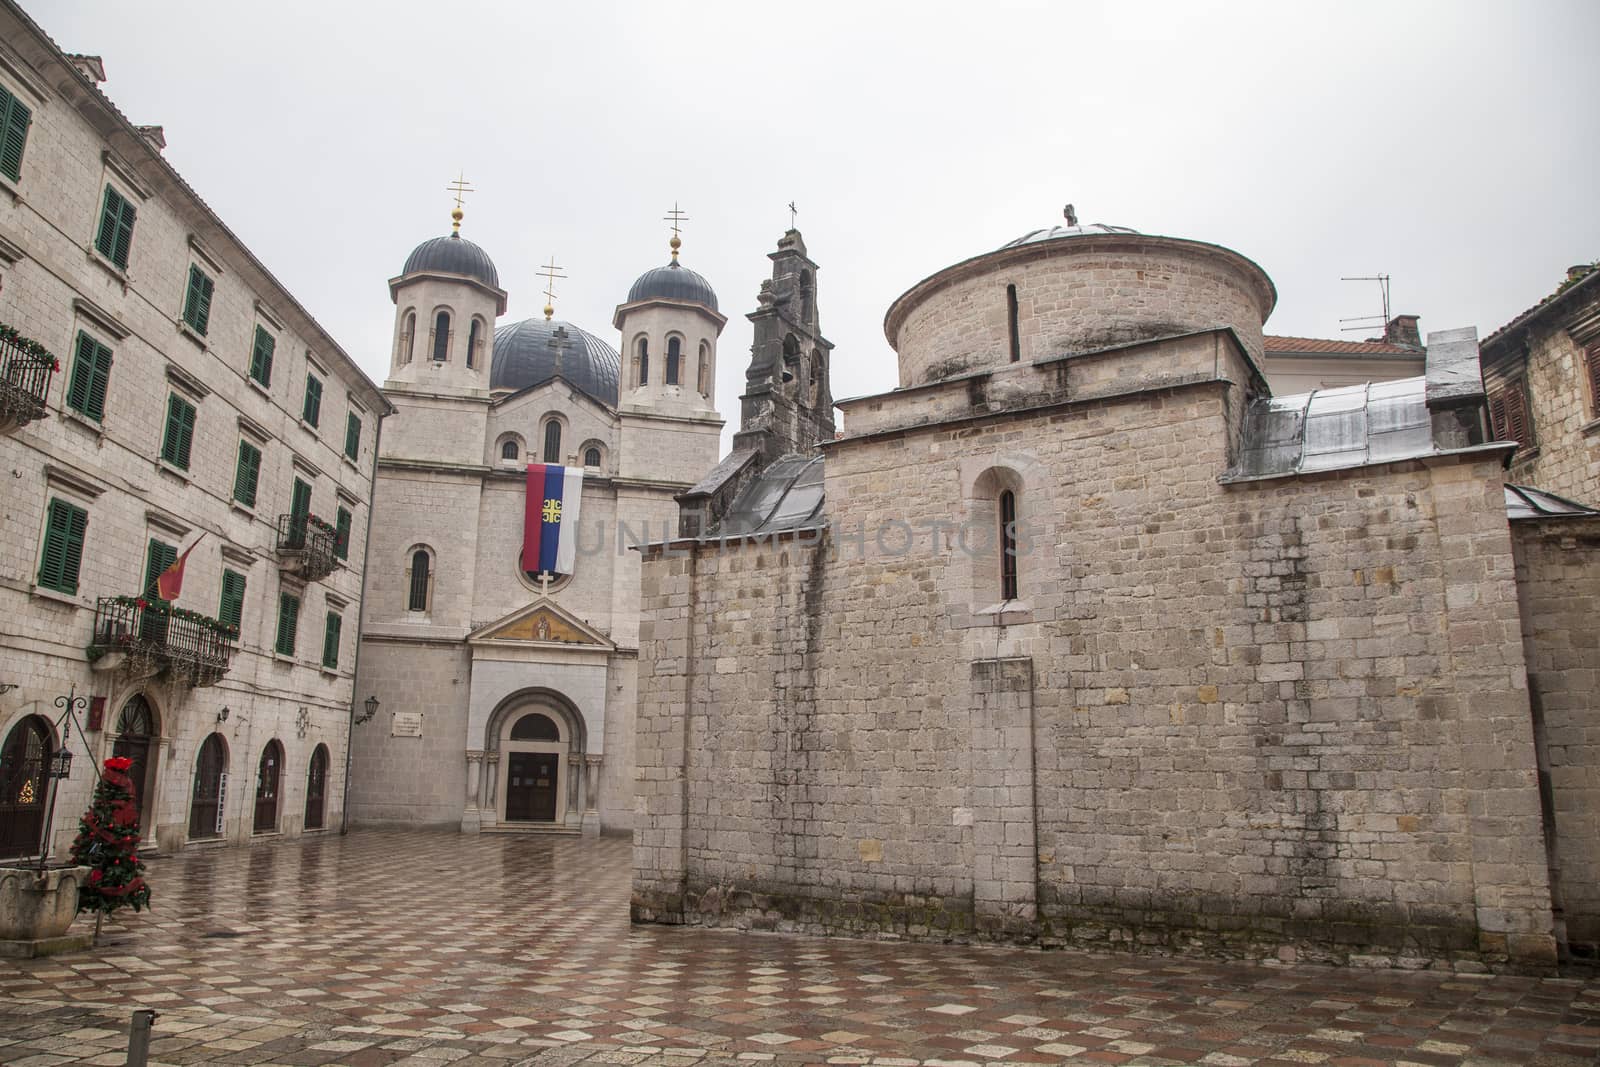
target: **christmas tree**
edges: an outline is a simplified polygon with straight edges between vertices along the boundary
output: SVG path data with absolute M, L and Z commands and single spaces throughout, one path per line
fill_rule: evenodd
M 137 913 L 149 904 L 150 890 L 143 876 L 144 868 L 136 852 L 139 839 L 139 815 L 132 793 L 132 781 L 127 773 L 132 761 L 125 757 L 112 757 L 106 761 L 90 807 L 80 818 L 79 832 L 72 845 L 72 856 L 76 864 L 92 868 L 86 884 L 80 887 L 78 910 L 97 912 L 97 928 L 100 917 L 130 905 Z

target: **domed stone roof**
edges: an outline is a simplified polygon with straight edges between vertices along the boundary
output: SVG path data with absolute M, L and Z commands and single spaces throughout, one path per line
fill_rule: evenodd
M 494 288 L 499 288 L 497 270 L 487 253 L 477 245 L 454 234 L 430 239 L 417 246 L 408 257 L 402 271 L 402 276 L 422 271 L 435 271 L 468 276 Z
M 652 299 L 662 299 L 703 304 L 714 312 L 718 310 L 717 296 L 709 283 L 703 276 L 675 262 L 647 271 L 638 278 L 629 291 L 626 303 L 631 303 Z
M 490 371 L 490 388 L 518 391 L 550 380 L 556 376 L 556 351 L 550 343 L 557 327 L 564 327 L 568 336 L 561 358 L 560 377 L 602 405 L 615 408 L 619 398 L 620 355 L 608 343 L 568 322 L 531 318 L 497 328 Z
M 999 248 L 1006 249 L 1040 242 L 1086 235 L 1105 234 L 1135 234 L 1139 232 L 1131 228 L 1095 223 L 1091 224 L 1058 225 L 1045 229 L 1034 230 L 1004 244 Z

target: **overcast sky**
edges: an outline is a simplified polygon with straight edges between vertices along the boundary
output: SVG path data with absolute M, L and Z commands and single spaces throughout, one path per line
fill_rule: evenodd
M 617 344 L 610 317 L 638 273 L 667 261 L 665 212 L 677 201 L 687 213 L 682 262 L 709 277 L 730 320 L 719 344 L 718 407 L 735 423 L 756 294 L 793 202 L 818 275 L 823 330 L 836 346 L 833 393 L 840 398 L 892 388 L 897 376 L 881 320 L 893 298 L 933 271 L 1059 219 L 1063 203 L 1076 203 L 1080 219 L 1224 244 L 1259 262 L 1279 288 L 1269 333 L 1351 338 L 1338 319 L 1379 312 L 1377 285 L 1339 281 L 1343 275 L 1392 274 L 1393 311 L 1421 315 L 1423 331 L 1475 324 L 1484 335 L 1555 288 L 1568 265 L 1600 258 L 1600 2 L 1225 3 L 580 3 L 190 3 L 23 0 L 63 50 L 103 55 L 109 95 L 135 123 L 164 125 L 168 159 L 377 381 L 385 378 L 394 310 L 385 287 L 417 242 L 449 231 L 447 182 L 461 170 L 475 186 L 462 231 L 494 257 L 511 306 L 501 325 L 541 313 L 539 268 L 552 254 L 571 277 L 558 288 L 557 315 Z

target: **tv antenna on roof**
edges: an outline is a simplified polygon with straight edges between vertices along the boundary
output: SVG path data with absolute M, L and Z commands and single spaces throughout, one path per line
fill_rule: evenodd
M 1390 320 L 1390 277 L 1386 272 L 1371 276 L 1341 277 L 1342 281 L 1378 281 L 1381 290 L 1382 310 L 1381 318 L 1370 315 L 1339 319 L 1340 323 L 1357 323 L 1350 326 L 1341 326 L 1342 332 L 1380 330 L 1385 329 Z

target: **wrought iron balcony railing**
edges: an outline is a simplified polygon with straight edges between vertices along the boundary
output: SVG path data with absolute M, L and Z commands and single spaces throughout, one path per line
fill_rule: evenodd
M 335 528 L 315 516 L 292 513 L 278 516 L 277 525 L 277 549 L 282 570 L 296 574 L 306 581 L 315 581 L 332 573 L 341 563 L 337 553 L 338 534 Z
M 212 686 L 228 672 L 236 648 L 237 630 L 219 621 L 160 601 L 140 597 L 98 597 L 89 656 L 96 663 L 109 656 L 122 655 L 121 663 L 133 676 L 146 677 L 165 671 L 176 680 L 197 687 Z
M 46 400 L 52 376 L 59 367 L 56 357 L 36 342 L 22 336 L 6 324 L 0 323 L 0 427 L 15 428 L 44 417 L 47 412 Z

